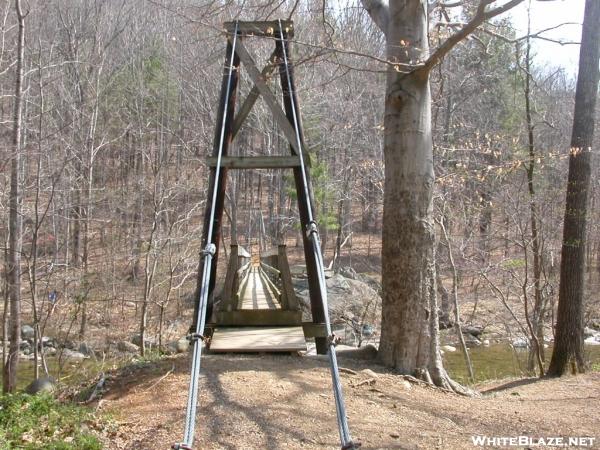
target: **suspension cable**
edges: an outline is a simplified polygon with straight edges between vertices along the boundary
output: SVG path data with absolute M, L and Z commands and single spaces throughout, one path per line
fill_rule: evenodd
M 334 397 L 336 405 L 337 421 L 342 450 L 357 449 L 361 444 L 354 443 L 350 435 L 336 354 L 335 347 L 337 343 L 331 328 L 328 306 L 323 257 L 321 251 L 319 234 L 317 225 L 313 218 L 312 207 L 307 174 L 300 135 L 300 128 L 294 93 L 292 87 L 288 58 L 281 19 L 279 22 L 279 33 L 283 54 L 283 60 L 286 73 L 288 93 L 299 153 L 300 165 L 304 194 L 308 204 L 308 221 L 306 233 L 312 244 L 312 248 L 316 261 L 318 278 L 328 342 L 328 352 Z
M 214 223 L 216 202 L 221 171 L 221 165 L 225 134 L 225 127 L 227 116 L 233 72 L 233 64 L 238 34 L 239 22 L 236 21 L 229 61 L 227 85 L 220 134 L 211 205 L 206 246 L 202 251 L 203 264 L 198 313 L 195 332 L 191 333 L 188 337 L 193 344 L 193 352 L 187 405 L 185 423 L 184 438 L 182 443 L 173 444 L 172 448 L 177 450 L 182 449 L 191 449 L 194 439 L 197 403 L 198 401 L 199 379 L 201 363 L 202 346 L 204 335 L 210 278 L 213 258 L 216 252 L 216 244 L 211 242 L 212 238 Z

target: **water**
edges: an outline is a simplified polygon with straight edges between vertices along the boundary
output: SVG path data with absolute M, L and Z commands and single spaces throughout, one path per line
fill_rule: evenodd
M 519 377 L 528 376 L 526 370 L 528 353 L 527 349 L 513 349 L 509 344 L 493 344 L 495 345 L 474 347 L 469 350 L 473 367 L 476 383 L 492 379 L 499 379 L 509 377 Z M 444 364 L 452 378 L 461 383 L 467 383 L 468 377 L 464 357 L 458 347 L 456 352 L 444 352 Z M 600 365 L 600 345 L 586 345 L 585 350 L 587 358 L 591 365 Z M 546 367 L 551 359 L 552 348 L 545 348 Z
M 62 362 L 62 369 L 60 375 L 60 381 L 69 384 L 76 384 L 97 377 L 100 372 L 104 370 L 108 370 L 108 366 L 103 368 L 102 362 L 88 358 L 83 360 L 67 360 Z M 27 360 L 21 359 L 19 363 L 17 386 L 18 390 L 24 389 L 34 378 L 34 365 L 33 360 Z M 46 357 L 49 374 L 58 379 L 59 367 L 58 359 L 53 357 Z M 39 372 L 41 377 L 45 376 L 44 369 L 40 366 Z M 0 373 L 0 383 L 2 383 L 2 373 Z
M 528 352 L 524 349 L 513 349 L 509 344 L 493 344 L 495 345 L 474 347 L 469 350 L 475 375 L 475 382 L 480 382 L 492 379 L 500 379 L 510 377 L 520 377 L 527 376 L 526 367 Z M 64 361 L 60 380 L 68 384 L 75 384 L 88 380 L 96 378 L 100 372 L 112 368 L 121 361 L 100 362 L 90 358 L 80 361 L 70 360 Z M 456 352 L 444 352 L 444 364 L 452 378 L 461 383 L 469 383 L 463 355 L 458 348 Z M 33 379 L 33 360 L 21 360 L 19 367 L 18 382 L 18 388 L 23 390 Z M 590 361 L 590 366 L 600 367 L 600 345 L 589 345 L 585 348 L 587 360 Z M 47 361 L 50 375 L 57 377 L 58 371 L 58 359 L 48 356 Z M 548 364 L 551 356 L 552 348 L 546 348 L 546 365 Z M 40 367 L 40 375 L 45 375 Z M 0 384 L 2 378 L 0 372 Z

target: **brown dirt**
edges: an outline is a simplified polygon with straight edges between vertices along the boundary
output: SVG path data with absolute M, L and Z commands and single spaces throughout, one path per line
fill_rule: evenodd
M 355 374 L 343 373 L 342 378 L 352 435 L 363 444 L 363 449 L 453 449 L 472 448 L 471 435 L 544 437 L 549 436 L 596 436 L 596 446 L 600 445 L 600 373 L 592 373 L 574 378 L 543 380 L 529 379 L 499 382 L 480 387 L 483 397 L 467 398 L 427 386 L 407 383 L 405 378 L 367 361 L 340 360 L 340 366 L 359 372 Z M 203 370 L 195 449 L 339 449 L 329 372 L 325 361 L 307 357 L 272 355 L 206 355 L 203 359 Z M 107 393 L 98 408 L 113 414 L 120 426 L 108 440 L 107 449 L 166 449 L 182 437 L 184 412 L 187 395 L 189 358 L 184 354 L 139 367 L 123 370 L 110 378 Z M 359 382 L 373 377 L 360 371 L 371 368 L 378 376 L 372 384 Z

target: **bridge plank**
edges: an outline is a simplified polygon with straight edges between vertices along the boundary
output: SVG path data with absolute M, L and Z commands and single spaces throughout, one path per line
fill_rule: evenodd
M 252 267 L 250 270 L 249 281 L 244 290 L 241 302 L 240 310 L 259 310 L 282 309 L 275 294 L 269 285 L 268 287 L 260 275 L 260 270 L 256 267 Z
M 296 326 L 294 327 L 258 327 L 224 328 L 220 327 L 215 329 L 210 346 L 210 350 L 214 352 L 281 352 L 306 351 L 306 343 L 302 326 Z

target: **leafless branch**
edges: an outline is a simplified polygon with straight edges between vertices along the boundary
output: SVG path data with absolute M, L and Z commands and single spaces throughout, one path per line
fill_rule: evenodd
M 494 1 L 492 0 L 482 0 L 479 4 L 476 12 L 472 19 L 445 41 L 425 62 L 423 66 L 418 69 L 419 70 L 428 72 L 447 54 L 460 42 L 477 29 L 481 24 L 490 19 L 509 10 L 524 0 L 511 0 L 503 5 L 486 11 L 486 7 Z

